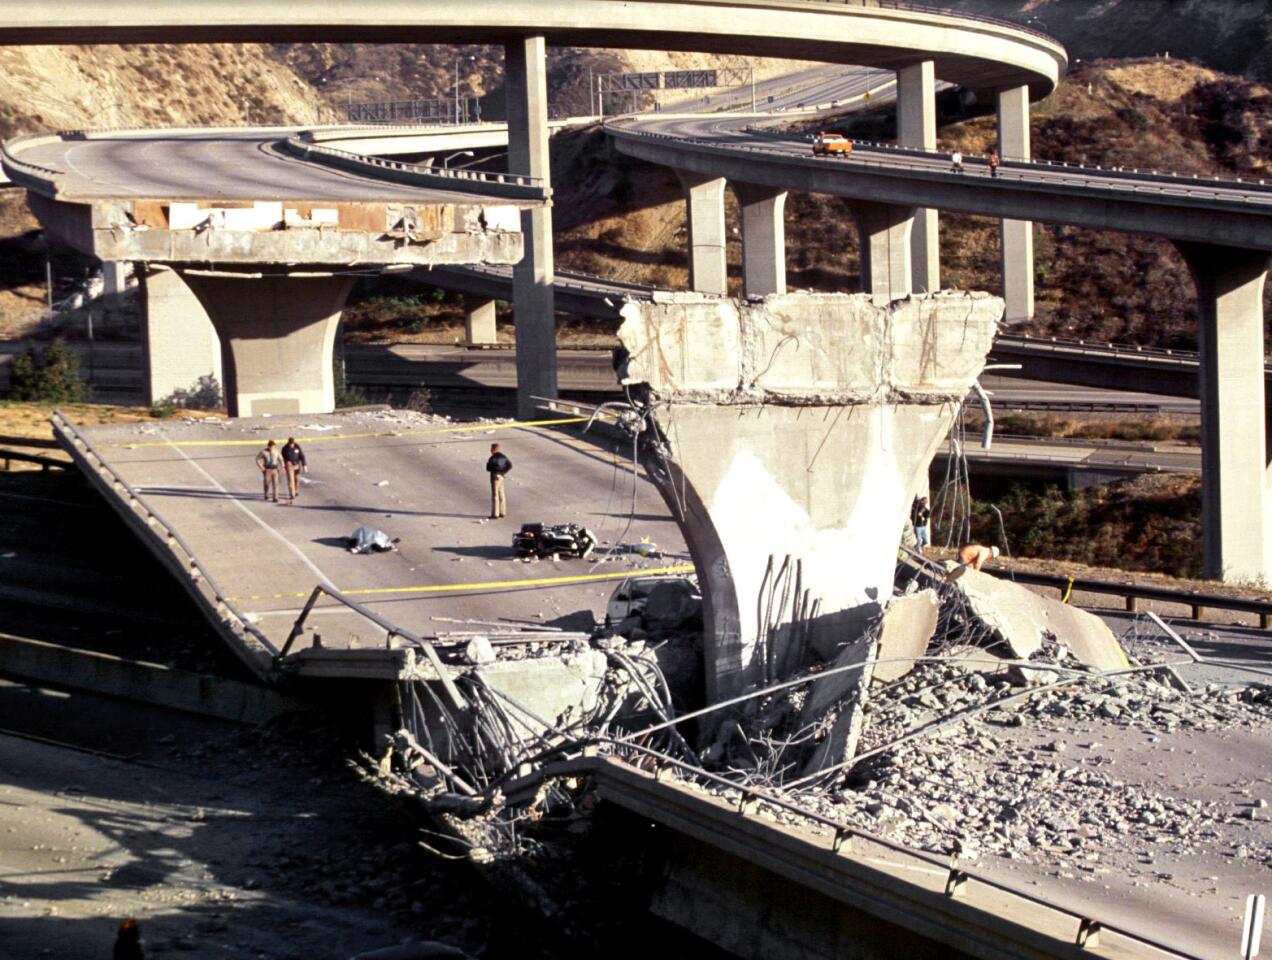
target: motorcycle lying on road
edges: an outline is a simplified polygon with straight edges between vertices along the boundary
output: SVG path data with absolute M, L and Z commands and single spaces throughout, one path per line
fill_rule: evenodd
M 573 523 L 558 524 L 526 523 L 513 537 L 513 549 L 515 557 L 523 560 L 530 559 L 585 558 L 593 551 L 597 543 L 595 536 L 584 527 Z

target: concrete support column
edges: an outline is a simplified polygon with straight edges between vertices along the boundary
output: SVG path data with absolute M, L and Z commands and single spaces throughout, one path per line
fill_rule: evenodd
M 934 61 L 924 60 L 897 71 L 897 139 L 899 145 L 933 151 L 936 147 L 936 111 Z M 935 209 L 917 207 L 911 239 L 912 259 L 912 289 L 916 292 L 936 292 L 940 287 L 938 214 Z
M 191 389 L 201 376 L 213 375 L 224 390 L 221 342 L 204 306 L 181 277 L 168 267 L 143 268 L 139 265 L 138 274 L 143 306 L 143 346 L 147 402 L 153 405 L 177 391 Z
M 355 278 L 348 276 L 236 276 L 226 273 L 208 274 L 185 271 L 182 276 L 206 310 L 221 339 L 227 409 L 231 416 L 255 416 L 265 414 L 323 413 L 334 410 L 333 347 L 341 311 Z
M 465 322 L 466 346 L 488 345 L 497 343 L 496 315 L 496 304 L 494 300 L 479 298 L 465 298 Z
M 534 417 L 537 404 L 533 397 L 555 398 L 558 394 L 555 316 L 552 216 L 550 205 L 523 210 L 524 258 L 514 269 L 514 314 L 516 345 L 518 416 L 526 420 Z M 505 44 L 505 60 L 510 172 L 535 177 L 550 183 L 549 134 L 547 108 L 545 38 L 531 37 Z
M 1001 249 L 1004 298 L 1006 304 L 1005 319 L 1008 323 L 1030 321 L 1034 313 L 1034 266 L 1032 221 L 1002 220 L 1001 225 Z M 998 149 L 1002 159 L 1027 159 L 1031 156 L 1030 135 L 1029 93 L 1027 85 L 999 91 L 997 97 Z
M 103 293 L 105 297 L 118 297 L 126 292 L 127 284 L 127 263 L 118 261 L 103 261 L 102 266 L 104 288 Z
M 744 294 L 748 296 L 761 296 L 786 293 L 785 237 L 784 216 L 787 192 L 778 188 L 735 182 L 732 186 L 740 202 L 741 216 Z
M 695 291 L 720 295 L 727 295 L 727 272 L 724 201 L 725 179 L 677 171 L 685 191 L 690 258 L 690 288 Z
M 704 665 L 709 703 L 783 676 L 807 665 L 812 649 L 825 660 L 856 637 L 891 595 L 898 541 L 913 497 L 969 386 L 981 371 L 997 327 L 1002 301 L 983 295 L 923 296 L 879 308 L 864 296 L 789 294 L 754 302 L 685 294 L 675 303 L 650 303 L 626 308 L 618 336 L 628 355 L 619 376 L 651 400 L 659 430 L 642 433 L 644 462 L 685 537 L 697 572 L 704 603 Z
M 890 302 L 907 296 L 912 292 L 911 247 L 911 234 L 914 221 L 913 208 L 866 201 L 851 201 L 850 208 L 857 226 L 859 239 L 862 292 L 870 294 L 875 305 L 884 307 Z
M 1230 581 L 1268 581 L 1272 576 L 1272 505 L 1267 456 L 1264 360 L 1263 289 L 1272 258 L 1267 251 L 1243 250 L 1211 245 L 1178 244 L 1193 276 L 1198 293 L 1201 379 L 1203 561 L 1205 576 Z

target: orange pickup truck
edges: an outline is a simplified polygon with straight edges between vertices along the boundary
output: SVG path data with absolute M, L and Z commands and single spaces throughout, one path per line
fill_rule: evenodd
M 819 133 L 813 141 L 813 156 L 839 154 L 846 155 L 852 152 L 852 141 L 842 135 L 833 133 Z

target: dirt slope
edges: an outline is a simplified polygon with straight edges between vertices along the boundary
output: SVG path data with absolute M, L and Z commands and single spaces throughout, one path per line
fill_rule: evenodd
M 0 136 L 7 138 L 19 133 L 86 126 L 121 126 L 314 120 L 322 96 L 271 55 L 271 50 L 259 44 L 208 44 L 204 45 L 44 46 L 0 47 Z
M 1026 24 L 1061 39 L 1074 59 L 1151 56 L 1168 52 L 1174 56 L 1193 59 L 1220 70 L 1258 80 L 1272 81 L 1272 7 L 1264 0 L 1074 0 L 916 0 L 924 4 L 1001 17 Z

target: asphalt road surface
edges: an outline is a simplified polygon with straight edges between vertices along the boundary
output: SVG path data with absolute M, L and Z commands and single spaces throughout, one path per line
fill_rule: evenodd
M 107 198 L 225 198 L 260 200 L 296 199 L 342 201 L 401 200 L 474 203 L 474 194 L 411 187 L 360 176 L 291 157 L 268 147 L 282 139 L 279 133 L 247 130 L 239 133 L 177 135 L 156 130 L 154 135 L 59 141 L 22 150 L 21 159 L 61 172 L 60 192 L 78 199 Z
M 362 412 L 349 414 L 87 427 L 83 430 L 100 452 L 189 543 L 224 592 L 280 647 L 314 585 L 329 583 L 400 627 L 421 635 L 472 630 L 453 621 L 471 619 L 540 622 L 586 608 L 601 618 L 614 586 L 629 572 L 687 563 L 687 550 L 674 522 L 653 484 L 630 470 L 630 450 L 616 451 L 614 442 L 578 434 L 578 424 L 562 429 L 525 427 L 506 422 L 457 423 L 407 412 Z M 662 558 L 643 558 L 621 548 L 606 562 L 572 561 L 526 563 L 513 560 L 510 541 L 522 522 L 580 522 L 599 538 L 598 561 L 617 542 L 634 548 L 645 537 L 662 549 Z M 293 434 L 305 449 L 311 470 L 295 506 L 262 501 L 262 480 L 252 460 L 270 437 L 281 444 Z M 310 622 L 328 648 L 383 646 L 385 631 L 331 600 L 317 606 Z M 508 518 L 489 521 L 489 486 L 484 468 L 491 442 L 499 442 L 515 466 L 508 478 Z M 349 554 L 344 538 L 364 524 L 402 539 L 397 552 L 368 555 Z M 613 579 L 546 586 L 519 582 L 593 573 Z

